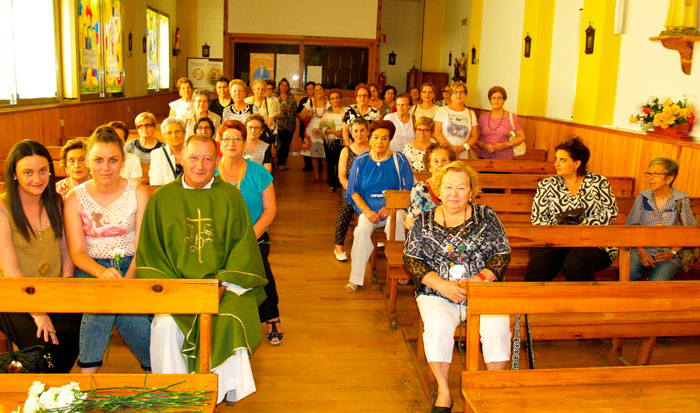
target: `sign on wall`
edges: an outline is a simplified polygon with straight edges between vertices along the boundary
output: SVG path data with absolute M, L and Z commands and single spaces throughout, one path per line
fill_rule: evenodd
M 223 75 L 223 59 L 188 58 L 188 78 L 192 81 L 194 89 L 203 89 L 214 92 L 216 84 L 216 80 Z
M 258 80 L 275 80 L 275 54 L 267 53 L 250 53 L 250 61 L 251 81 Z

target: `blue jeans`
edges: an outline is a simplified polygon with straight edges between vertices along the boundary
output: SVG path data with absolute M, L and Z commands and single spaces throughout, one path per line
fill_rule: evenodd
M 101 366 L 104 353 L 110 341 L 112 332 L 115 324 L 119 333 L 129 348 L 139 361 L 143 369 L 150 370 L 150 327 L 151 323 L 147 315 L 133 314 L 128 315 L 114 314 L 87 314 L 83 315 L 80 327 L 80 337 L 78 366 L 84 368 Z M 126 272 L 134 256 L 128 256 L 122 258 L 118 267 L 123 274 Z M 97 263 L 107 268 L 112 267 L 117 268 L 116 262 L 111 259 L 94 259 Z M 79 269 L 75 273 L 74 278 L 97 278 Z
M 649 277 L 649 281 L 666 281 L 672 279 L 680 267 L 677 257 L 664 262 L 655 263 L 655 267 L 648 267 L 643 266 L 640 261 L 639 255 L 635 249 L 631 249 L 630 270 L 630 281 L 636 281 L 642 279 L 646 272 L 647 268 L 651 270 Z

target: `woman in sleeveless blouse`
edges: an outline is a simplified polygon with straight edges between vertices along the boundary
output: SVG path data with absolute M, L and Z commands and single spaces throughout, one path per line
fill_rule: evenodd
M 338 166 L 338 177 L 342 188 L 340 192 L 340 205 L 336 221 L 335 244 L 334 255 L 338 261 L 347 261 L 347 255 L 344 249 L 344 244 L 350 222 L 355 211 L 346 198 L 346 191 L 348 183 L 348 175 L 354 161 L 357 156 L 369 150 L 368 135 L 368 123 L 363 117 L 354 118 L 351 128 L 351 133 L 354 141 L 351 145 L 344 147 L 340 154 Z
M 258 113 L 251 115 L 245 123 L 247 131 L 247 139 L 244 150 L 244 158 L 250 160 L 263 166 L 270 174 L 272 170 L 272 153 L 270 144 L 263 141 L 260 138 L 263 132 L 265 121 L 263 116 Z
M 15 144 L 8 155 L 5 176 L 5 191 L 0 197 L 0 243 L 4 246 L 0 250 L 0 277 L 72 277 L 74 268 L 63 237 L 62 200 L 56 192 L 55 174 L 50 154 L 46 148 L 36 141 L 24 140 Z M 78 355 L 78 337 L 77 330 L 80 323 L 80 315 L 70 314 L 22 313 L 7 313 L 10 324 L 7 329 L 13 330 L 17 347 L 22 348 L 42 344 L 51 356 L 55 373 L 69 373 Z
M 67 241 L 73 261 L 78 268 L 75 276 L 81 278 L 103 278 L 112 279 L 133 278 L 135 274 L 135 264 L 133 258 L 138 240 L 140 224 L 149 193 L 144 187 L 132 181 L 119 177 L 124 160 L 124 154 L 119 137 L 111 127 L 101 127 L 94 132 L 88 143 L 88 164 L 93 178 L 74 189 L 65 200 Z M 115 324 L 121 336 L 139 361 L 143 369 L 150 370 L 150 321 L 146 315 L 96 314 L 84 314 L 80 328 L 80 356 L 78 362 L 82 373 L 94 373 L 102 364 L 102 359 Z

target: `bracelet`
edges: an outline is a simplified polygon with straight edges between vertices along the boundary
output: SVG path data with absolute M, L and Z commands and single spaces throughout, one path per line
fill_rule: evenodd
M 482 282 L 486 282 L 487 281 L 487 277 L 482 273 L 481 272 L 476 275 L 476 276 L 482 280 Z

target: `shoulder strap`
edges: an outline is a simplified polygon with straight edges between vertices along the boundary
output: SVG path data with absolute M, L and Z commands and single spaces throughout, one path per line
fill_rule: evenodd
M 2 324 L 2 327 L 7 339 L 8 343 L 8 347 L 11 359 L 16 360 L 14 353 L 13 346 L 13 342 L 19 346 L 16 341 L 15 333 L 14 332 L 14 328 L 11 323 L 10 323 L 6 313 L 0 311 L 0 320 Z M 8 329 L 8 323 L 11 326 Z
M 677 211 L 678 225 L 684 225 L 682 219 L 681 211 L 682 205 L 682 198 L 680 198 L 676 201 Z
M 514 125 L 513 116 L 512 112 L 508 112 L 509 118 L 510 123 L 511 127 L 512 130 L 515 131 Z
M 170 158 L 170 155 L 167 147 L 164 147 L 163 150 L 166 159 L 172 172 L 174 177 L 176 178 L 179 176 L 178 175 L 174 166 Z
M 399 190 L 402 190 L 402 179 L 399 167 L 397 156 L 395 152 L 393 154 L 393 158 L 399 181 Z

